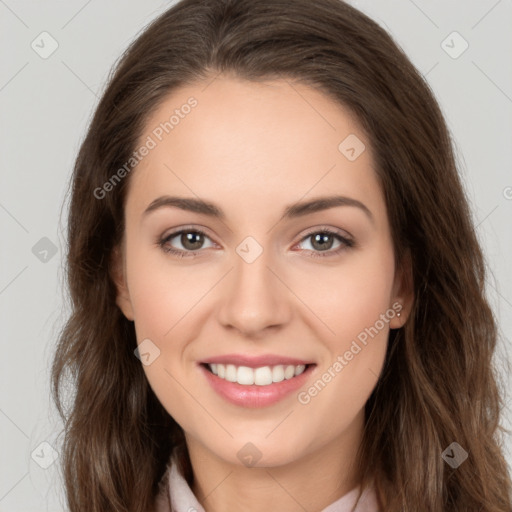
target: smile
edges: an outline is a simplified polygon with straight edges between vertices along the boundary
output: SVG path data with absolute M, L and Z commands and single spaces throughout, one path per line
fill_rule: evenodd
M 286 365 L 264 366 L 255 368 L 251 368 L 246 366 L 236 366 L 232 364 L 207 364 L 209 370 L 215 375 L 229 382 L 235 382 L 241 385 L 251 385 L 266 386 L 286 380 L 288 380 L 303 373 L 306 369 L 306 365 Z
M 251 367 L 240 365 L 216 363 L 200 363 L 198 367 L 212 390 L 224 400 L 239 407 L 252 408 L 260 408 L 270 406 L 279 402 L 305 386 L 317 365 L 313 364 L 277 364 Z

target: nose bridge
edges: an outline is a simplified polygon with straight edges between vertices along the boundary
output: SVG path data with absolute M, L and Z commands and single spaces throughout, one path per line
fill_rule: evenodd
M 267 250 L 263 247 L 252 237 L 247 237 L 236 249 L 233 261 L 234 267 L 228 278 L 225 295 L 223 299 L 219 320 L 226 326 L 231 325 L 244 332 L 254 332 L 286 322 L 289 305 L 286 296 L 286 288 L 274 274 L 275 270 L 271 250 Z

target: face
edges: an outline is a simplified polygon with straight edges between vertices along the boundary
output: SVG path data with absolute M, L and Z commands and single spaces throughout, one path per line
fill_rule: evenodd
M 149 149 L 131 174 L 125 210 L 125 236 L 117 256 L 117 303 L 127 318 L 134 321 L 137 339 L 145 358 L 144 371 L 158 399 L 193 441 L 212 456 L 240 465 L 249 441 L 257 448 L 258 465 L 283 465 L 331 446 L 355 441 L 362 428 L 364 405 L 374 388 L 383 365 L 390 328 L 401 327 L 409 310 L 401 273 L 395 271 L 393 246 L 383 194 L 376 175 L 369 141 L 349 112 L 316 90 L 282 80 L 257 83 L 221 76 L 210 82 L 190 85 L 172 93 L 151 116 L 139 143 Z

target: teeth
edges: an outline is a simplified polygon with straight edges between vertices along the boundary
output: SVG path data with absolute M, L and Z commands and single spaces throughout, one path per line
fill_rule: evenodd
M 226 380 L 232 382 L 236 382 L 237 380 L 237 370 L 235 366 L 231 364 L 227 365 L 226 364 L 225 379 Z
M 252 368 L 241 366 L 237 370 L 237 377 L 236 381 L 240 384 L 247 385 L 251 385 L 255 383 L 255 372 Z
M 272 381 L 275 382 L 279 382 L 283 381 L 285 377 L 284 366 L 282 365 L 277 365 L 279 366 L 274 366 L 272 369 Z
M 242 366 L 237 366 L 230 364 L 208 364 L 210 370 L 217 376 L 230 382 L 236 382 L 242 385 L 258 385 L 263 386 L 279 382 L 290 379 L 301 374 L 305 371 L 306 365 L 284 365 L 268 366 L 253 368 Z
M 294 376 L 298 376 L 299 375 L 305 371 L 306 365 L 298 365 L 295 367 Z
M 269 366 L 264 367 L 260 367 L 255 369 L 250 373 L 254 373 L 254 382 L 258 385 L 268 385 L 273 383 L 272 370 Z

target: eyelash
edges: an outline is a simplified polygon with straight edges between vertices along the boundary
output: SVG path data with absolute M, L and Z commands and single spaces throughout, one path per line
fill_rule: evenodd
M 345 250 L 356 246 L 353 240 L 342 236 L 337 232 L 328 228 L 317 228 L 317 229 L 308 233 L 301 239 L 299 243 L 304 241 L 316 234 L 324 234 L 331 235 L 338 239 L 343 245 L 336 250 L 320 251 L 314 251 L 308 250 L 308 257 L 318 257 L 323 258 L 336 256 Z M 170 234 L 165 237 L 158 240 L 157 244 L 164 252 L 180 258 L 187 257 L 197 257 L 200 250 L 194 251 L 190 251 L 176 250 L 171 247 L 165 246 L 167 242 L 175 237 L 184 233 L 193 233 L 203 235 L 209 238 L 205 232 L 196 228 L 185 228 Z

